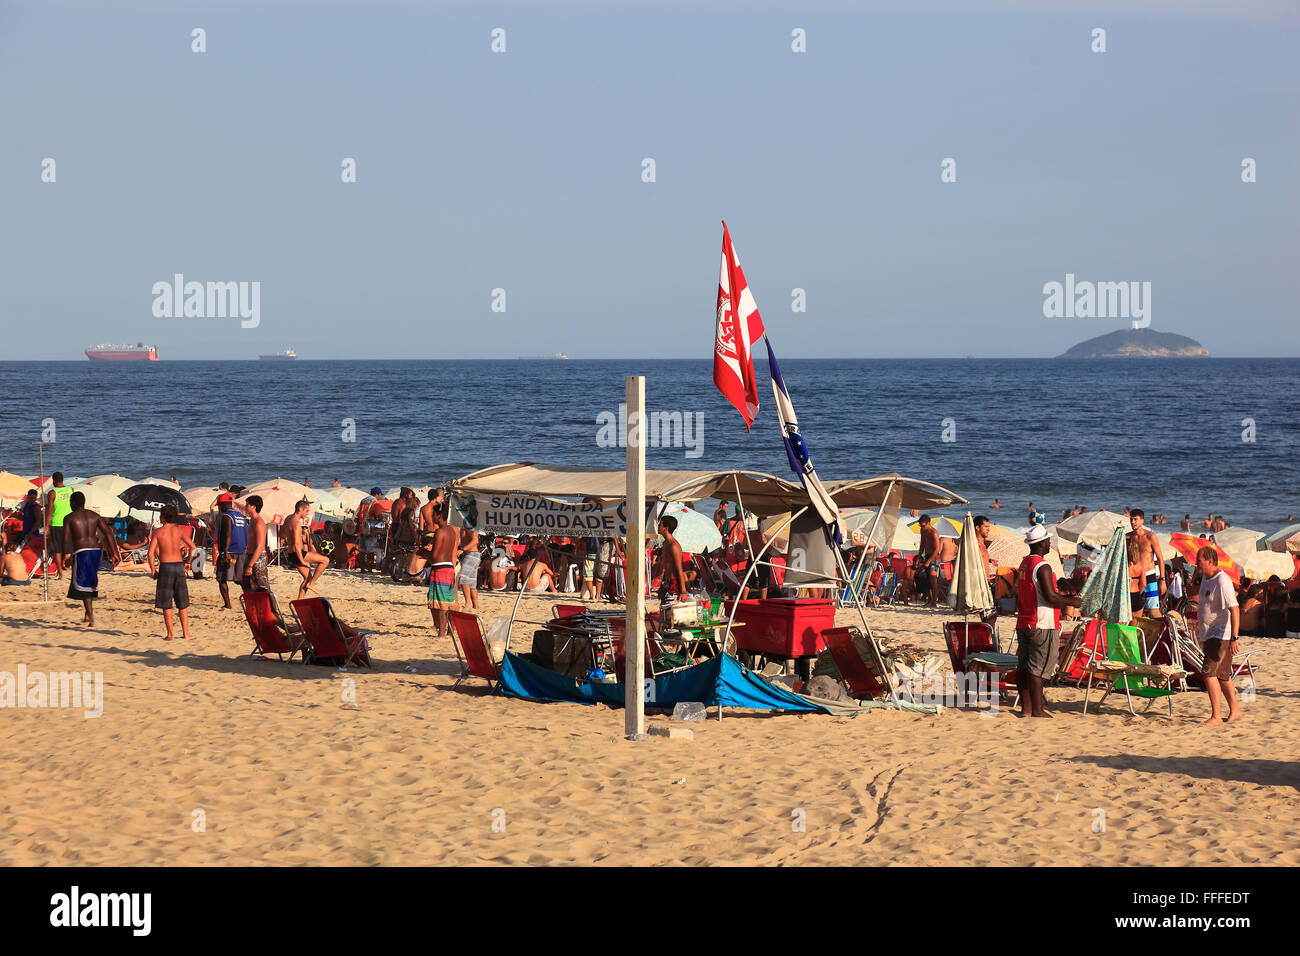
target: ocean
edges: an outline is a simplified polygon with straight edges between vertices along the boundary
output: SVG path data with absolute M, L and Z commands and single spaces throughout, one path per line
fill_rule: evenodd
M 228 481 L 244 485 L 275 476 L 360 487 L 435 484 L 490 465 L 519 460 L 622 468 L 626 450 L 602 441 L 600 422 L 618 414 L 626 374 L 645 374 L 648 411 L 676 413 L 702 428 L 682 431 L 679 446 L 647 449 L 648 467 L 683 469 L 746 468 L 792 478 L 776 422 L 765 360 L 758 363 L 761 409 L 751 432 L 713 386 L 710 360 L 327 361 L 163 361 L 156 363 L 0 362 L 0 468 L 23 474 L 37 473 L 37 441 L 52 431 L 54 440 L 45 447 L 45 469 L 80 477 L 115 471 L 135 478 L 175 475 L 184 487 Z M 1070 506 L 1164 512 L 1173 531 L 1183 515 L 1223 514 L 1234 524 L 1270 532 L 1300 510 L 1300 359 L 1126 360 L 787 360 L 781 364 L 814 463 L 824 480 L 895 472 L 936 483 L 971 500 L 971 508 L 1009 526 L 1024 526 L 1030 500 L 1054 521 Z

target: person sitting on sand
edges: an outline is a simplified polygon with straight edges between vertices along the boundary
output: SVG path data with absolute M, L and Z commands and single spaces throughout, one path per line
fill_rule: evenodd
M 1239 632 L 1251 636 L 1257 635 L 1263 623 L 1265 606 L 1264 601 L 1264 588 L 1263 584 L 1255 583 L 1248 588 L 1240 600 L 1240 615 Z
M 304 599 L 309 591 L 317 591 L 314 586 L 329 565 L 329 558 L 315 551 L 312 545 L 310 530 L 311 503 L 305 499 L 298 502 L 292 515 L 285 522 L 281 529 L 282 539 L 287 538 L 296 569 L 303 579 L 298 592 L 298 600 Z
M 151 576 L 156 579 L 155 608 L 162 610 L 166 631 L 165 641 L 174 640 L 173 607 L 179 610 L 183 639 L 192 640 L 188 620 L 189 598 L 184 561 L 195 549 L 188 523 L 179 523 L 176 508 L 169 504 L 164 507 L 161 515 L 163 523 L 153 535 L 148 551 L 148 560 Z
M 1017 685 L 1020 690 L 1022 704 L 1020 717 L 1051 717 L 1044 709 L 1044 683 L 1055 673 L 1059 651 L 1059 637 L 1061 609 L 1068 606 L 1081 607 L 1081 597 L 1062 594 L 1057 588 L 1055 572 L 1045 558 L 1051 546 L 1051 535 L 1042 525 L 1033 525 L 1024 538 L 1030 552 L 1019 567 L 1018 577 L 1016 634 L 1018 643 Z
M 556 591 L 554 572 L 543 556 L 543 548 L 539 545 L 531 545 L 525 555 L 521 563 L 523 570 L 523 590 L 527 591 L 550 592 Z
M 0 568 L 0 585 L 7 586 L 30 586 L 31 580 L 26 563 L 21 554 L 22 542 L 16 537 L 6 543 L 3 558 L 3 564 Z
M 1218 567 L 1218 556 L 1215 548 L 1207 546 L 1197 552 L 1197 562 L 1202 578 L 1198 594 L 1198 637 L 1204 652 L 1204 681 L 1211 708 L 1211 715 L 1204 723 L 1217 724 L 1225 722 L 1221 714 L 1221 701 L 1226 699 L 1229 710 L 1227 722 L 1239 721 L 1243 716 L 1232 677 L 1232 657 L 1237 653 L 1240 622 L 1240 610 L 1230 576 Z

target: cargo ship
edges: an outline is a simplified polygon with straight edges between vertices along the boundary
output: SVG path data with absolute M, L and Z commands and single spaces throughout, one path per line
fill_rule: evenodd
M 295 360 L 297 357 L 295 351 L 291 348 L 279 353 L 258 355 L 260 360 Z
M 114 361 L 159 361 L 157 348 L 153 346 L 144 346 L 141 342 L 134 346 L 101 344 L 86 350 L 85 354 L 89 360 Z

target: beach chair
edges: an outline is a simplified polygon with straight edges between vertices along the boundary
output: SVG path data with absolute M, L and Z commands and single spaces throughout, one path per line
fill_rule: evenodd
M 988 624 L 980 622 L 948 621 L 943 623 L 943 631 L 954 674 L 966 673 L 973 666 L 999 675 L 993 682 L 993 687 L 999 694 L 1013 697 L 1013 707 L 1020 697 L 1015 674 L 1018 667 L 1016 656 L 999 652 L 992 628 Z
M 280 623 L 283 619 L 278 610 L 273 593 L 260 591 L 242 593 L 240 600 L 255 643 L 250 657 L 268 659 L 270 654 L 276 654 L 279 660 L 284 661 L 284 655 L 288 653 L 288 659 L 291 663 L 295 654 L 302 654 L 305 663 L 305 651 L 310 646 L 300 632 L 293 632 Z
M 579 615 L 587 611 L 587 606 L 580 604 L 555 604 L 552 608 L 552 619 L 559 620 Z
M 364 633 L 350 638 L 344 632 L 327 599 L 322 596 L 291 601 L 291 607 L 302 633 L 310 644 L 316 658 L 340 658 L 343 662 L 340 667 L 346 667 L 354 661 L 368 667 L 373 667 Z
M 859 700 L 887 698 L 892 697 L 888 678 L 881 673 L 879 663 L 873 660 L 867 660 L 860 654 L 854 641 L 854 635 L 861 636 L 861 629 L 854 627 L 825 629 L 823 636 L 842 679 L 853 696 Z
M 1106 646 L 1105 629 L 1105 622 L 1097 618 L 1091 618 L 1081 622 L 1076 626 L 1068 639 L 1063 638 L 1057 673 L 1054 679 L 1057 684 L 1073 681 L 1076 686 L 1081 686 L 1088 675 L 1087 668 L 1093 661 L 1104 659 Z
M 453 687 L 472 676 L 486 680 L 490 691 L 495 689 L 494 683 L 499 679 L 500 667 L 493 661 L 480 617 L 473 613 L 451 610 L 449 614 L 453 637 L 453 642 L 462 670 Z
M 1131 715 L 1136 716 L 1133 704 L 1133 695 L 1149 699 L 1145 711 L 1159 698 L 1168 698 L 1169 717 L 1173 718 L 1173 698 L 1176 692 L 1170 685 L 1175 680 L 1186 676 L 1186 672 L 1168 665 L 1153 665 L 1143 661 L 1141 628 L 1129 625 L 1106 624 L 1106 652 L 1103 658 L 1095 660 L 1088 665 L 1088 686 L 1083 710 L 1086 715 L 1094 679 L 1097 675 L 1111 682 L 1097 704 L 1098 709 L 1113 690 L 1124 690 Z

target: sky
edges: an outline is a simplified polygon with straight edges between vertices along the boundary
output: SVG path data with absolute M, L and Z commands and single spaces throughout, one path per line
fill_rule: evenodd
M 302 358 L 504 358 L 561 352 L 576 358 L 707 358 L 711 353 L 723 218 L 769 332 L 783 357 L 1045 357 L 1129 323 L 1122 318 L 1046 318 L 1043 285 L 1062 281 L 1151 282 L 1150 328 L 1192 336 L 1217 356 L 1300 356 L 1297 158 L 1300 154 L 1300 4 L 1258 0 L 1123 2 L 644 3 L 136 2 L 0 1 L 0 359 L 78 359 L 91 344 L 146 341 L 166 359 L 244 359 L 292 346 Z M 230 317 L 156 315 L 155 285 L 181 273 L 186 281 L 261 283 L 256 327 Z M 206 52 L 192 52 L 194 28 L 205 30 Z M 342 182 L 342 163 L 356 160 L 356 182 Z M 955 160 L 955 182 L 941 182 L 944 159 Z M 1095 28 L 1105 29 L 1105 52 L 1093 52 Z M 492 52 L 495 29 L 504 30 L 505 52 Z M 1257 181 L 1241 181 L 1249 157 Z

